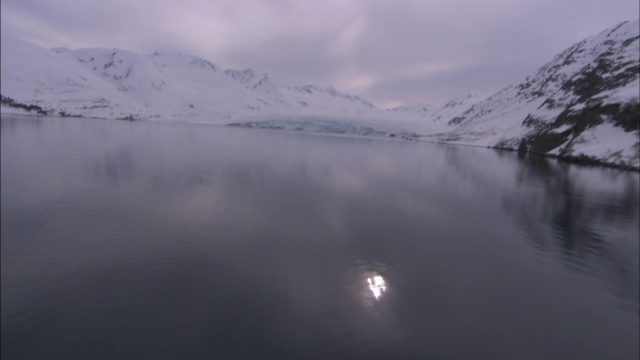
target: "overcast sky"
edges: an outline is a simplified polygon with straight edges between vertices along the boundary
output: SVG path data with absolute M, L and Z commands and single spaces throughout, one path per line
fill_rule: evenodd
M 286 85 L 318 84 L 333 85 L 340 90 L 363 96 L 383 108 L 406 103 L 428 103 L 436 105 L 474 90 L 489 93 L 521 80 L 567 47 L 587 36 L 597 33 L 622 21 L 639 18 L 638 0 L 362 0 L 186 0 L 178 1 L 156 0 L 1 0 L 1 34 L 22 38 L 45 47 L 115 47 L 148 53 L 158 50 L 179 51 L 201 56 L 222 67 L 244 68 L 251 67 L 268 73 L 277 82 Z

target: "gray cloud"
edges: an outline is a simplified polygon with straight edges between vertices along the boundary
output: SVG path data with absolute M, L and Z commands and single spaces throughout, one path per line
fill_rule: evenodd
M 492 92 L 523 78 L 568 46 L 619 22 L 637 17 L 639 6 L 637 0 L 486 0 L 481 2 L 461 0 L 395 0 L 326 0 L 322 1 L 260 0 L 243 2 L 227 0 L 210 1 L 194 0 L 180 2 L 132 0 L 114 0 L 107 2 L 75 0 L 2 0 L 2 35 L 17 36 L 46 47 L 62 46 L 73 47 L 99 46 L 124 48 L 145 52 L 161 49 L 194 53 L 224 67 L 253 67 L 264 71 L 283 84 L 320 83 L 364 96 L 382 106 L 397 103 L 428 102 L 436 105 L 472 90 Z
M 509 64 L 492 63 L 488 64 L 473 64 L 468 66 L 422 76 L 402 78 L 392 78 L 380 82 L 368 89 L 365 96 L 372 101 L 383 103 L 391 101 L 404 101 L 410 103 L 428 103 L 432 105 L 439 105 L 431 99 L 452 99 L 473 91 L 478 91 L 487 95 L 509 84 L 504 79 L 512 79 L 511 83 L 523 80 L 529 70 L 535 68 L 536 64 L 519 64 L 515 65 Z

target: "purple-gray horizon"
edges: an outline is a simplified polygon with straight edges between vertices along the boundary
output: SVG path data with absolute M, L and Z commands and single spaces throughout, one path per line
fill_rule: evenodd
M 253 68 L 267 73 L 283 85 L 299 85 L 311 83 L 334 86 L 339 90 L 362 96 L 382 108 L 415 103 L 438 105 L 473 91 L 489 94 L 519 81 L 553 58 L 556 54 L 580 40 L 623 21 L 638 19 L 639 5 L 636 0 L 611 0 L 606 2 L 593 0 L 489 0 L 481 2 L 454 0 L 421 1 L 417 0 L 382 1 L 376 0 L 327 0 L 323 1 L 259 0 L 244 2 L 225 0 L 214 1 L 192 0 L 180 2 L 129 0 L 114 0 L 107 2 L 68 0 L 2 0 L 1 5 L 1 29 L 3 36 L 17 37 L 44 47 L 114 47 L 149 53 L 158 50 L 170 50 L 197 55 L 225 68 Z

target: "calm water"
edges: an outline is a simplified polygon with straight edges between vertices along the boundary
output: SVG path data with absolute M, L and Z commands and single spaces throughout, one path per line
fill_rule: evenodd
M 1 124 L 1 359 L 412 359 L 637 359 L 639 328 L 639 174 L 599 168 L 586 168 L 489 150 L 380 139 L 371 139 L 193 125 L 48 118 L 34 119 L 3 116 Z

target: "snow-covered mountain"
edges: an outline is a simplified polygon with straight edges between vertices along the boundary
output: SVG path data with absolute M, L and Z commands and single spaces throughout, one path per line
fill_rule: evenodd
M 401 113 L 409 114 L 407 115 L 411 116 L 416 116 L 424 118 L 425 117 L 430 116 L 433 111 L 434 107 L 430 104 L 410 104 L 408 105 L 403 105 L 392 108 L 387 111 Z
M 229 69 L 223 71 L 209 61 L 193 56 L 163 52 L 144 54 L 118 49 L 93 48 L 72 50 L 59 48 L 47 50 L 17 39 L 2 38 L 1 56 L 3 112 L 34 107 L 55 115 L 109 118 L 150 119 L 226 123 L 232 118 L 262 114 L 290 113 L 339 116 L 364 115 L 379 112 L 371 103 L 359 97 L 339 92 L 333 88 L 310 85 L 295 87 L 281 86 L 266 74 L 251 69 L 239 70 Z
M 460 115 L 474 105 L 488 97 L 488 95 L 475 91 L 473 91 L 464 96 L 449 101 L 440 108 L 434 111 L 430 115 L 430 119 L 433 121 L 448 121 Z
M 266 74 L 252 69 L 221 69 L 208 61 L 194 56 L 161 52 L 146 55 L 119 49 L 43 49 L 20 40 L 2 38 L 0 52 L 2 111 L 27 111 L 66 116 L 184 121 L 226 124 L 241 126 L 399 137 L 421 140 L 501 148 L 640 169 L 640 22 L 636 21 L 623 23 L 581 41 L 562 52 L 519 84 L 509 86 L 490 96 L 474 92 L 449 102 L 439 109 L 423 104 L 402 106 L 388 111 L 378 109 L 365 99 L 316 85 L 283 86 Z
M 579 42 L 564 51 L 519 84 L 508 86 L 485 100 L 474 105 L 461 114 L 450 119 L 448 124 L 455 125 L 454 131 L 429 137 L 447 142 L 471 144 L 511 149 L 587 161 L 600 162 L 636 168 L 640 167 L 639 146 L 640 86 L 640 25 L 637 21 L 625 22 Z

